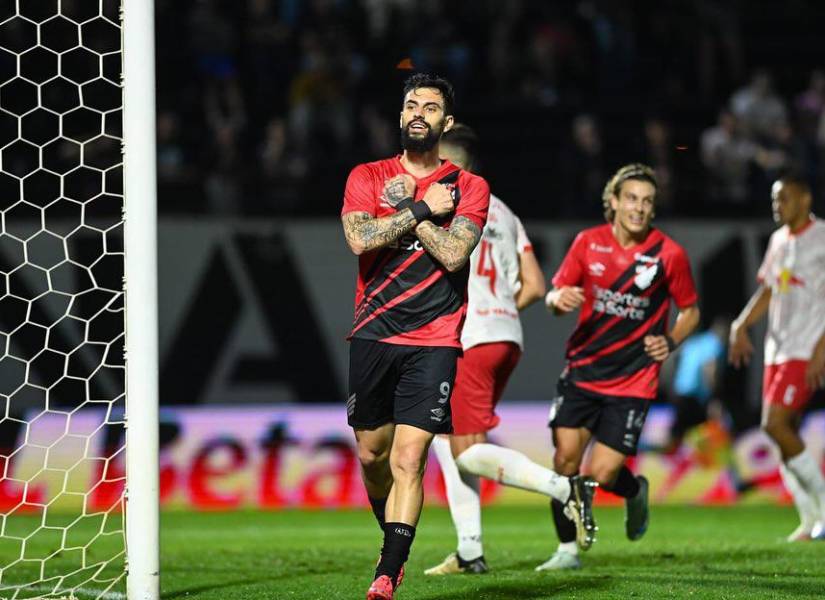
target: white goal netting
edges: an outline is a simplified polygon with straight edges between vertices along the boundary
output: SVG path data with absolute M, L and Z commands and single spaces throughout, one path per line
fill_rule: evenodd
M 123 517 L 125 397 L 123 278 L 121 34 L 118 0 L 0 0 L 0 408 L 0 598 L 66 597 L 89 598 L 124 598 L 124 553 Z

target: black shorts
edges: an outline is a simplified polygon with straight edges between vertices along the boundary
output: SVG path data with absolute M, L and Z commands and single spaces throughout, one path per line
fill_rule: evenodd
M 564 380 L 560 380 L 557 387 L 558 395 L 552 402 L 549 427 L 587 428 L 597 441 L 625 455 L 632 456 L 636 454 L 639 441 L 649 406 L 649 401 L 641 398 L 612 396 L 606 396 L 583 390 Z
M 432 433 L 443 434 L 452 432 L 452 425 L 450 401 L 455 380 L 457 359 L 460 353 L 459 348 L 418 346 L 407 346 L 353 338 L 350 347 L 349 390 L 347 404 L 348 424 L 353 428 L 371 430 L 390 422 L 410 425 Z
M 675 408 L 675 416 L 670 428 L 670 434 L 671 438 L 681 438 L 691 429 L 703 423 L 708 420 L 708 410 L 707 403 L 694 396 L 679 396 L 674 400 Z

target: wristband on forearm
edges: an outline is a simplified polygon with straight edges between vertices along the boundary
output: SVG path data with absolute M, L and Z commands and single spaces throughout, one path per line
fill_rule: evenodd
M 432 216 L 432 212 L 430 208 L 425 201 L 420 201 L 418 202 L 414 202 L 410 208 L 413 214 L 416 219 L 417 223 L 421 223 L 423 221 L 428 219 Z
M 414 200 L 412 196 L 407 196 L 397 203 L 394 208 L 399 212 L 406 208 L 411 208 L 414 203 Z
M 677 345 L 674 339 L 669 335 L 665 335 L 664 337 L 665 337 L 668 347 L 670 353 L 672 353 L 676 350 L 677 346 Z
M 415 218 L 417 223 L 419 223 L 430 218 L 432 213 L 428 205 L 423 201 L 415 202 L 412 197 L 408 196 L 401 200 L 395 207 L 397 211 L 400 211 L 409 208 Z

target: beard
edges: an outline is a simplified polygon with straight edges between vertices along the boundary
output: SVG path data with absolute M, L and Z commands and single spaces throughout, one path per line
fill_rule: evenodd
M 411 122 L 405 127 L 401 129 L 401 145 L 404 150 L 415 153 L 422 153 L 427 152 L 433 149 L 440 139 L 443 126 L 436 130 L 425 123 L 428 127 L 427 134 L 423 137 L 412 137 L 409 127 L 413 122 Z

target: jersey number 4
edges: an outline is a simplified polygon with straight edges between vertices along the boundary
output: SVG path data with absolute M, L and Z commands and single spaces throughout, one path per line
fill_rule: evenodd
M 497 273 L 492 251 L 493 247 L 492 243 L 482 239 L 481 244 L 480 255 L 476 272 L 479 276 L 488 278 L 491 292 L 495 297 L 496 277 Z

